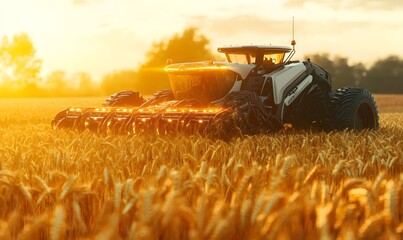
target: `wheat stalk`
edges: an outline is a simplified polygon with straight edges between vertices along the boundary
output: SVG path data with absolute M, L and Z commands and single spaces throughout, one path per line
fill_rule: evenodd
M 62 190 L 59 198 L 60 200 L 64 200 L 64 199 L 67 195 L 69 192 L 69 191 L 78 178 L 77 176 L 74 176 L 72 177 L 66 182 L 62 188 Z
M 0 238 L 9 239 L 214 239 L 290 239 L 294 238 L 317 239 L 399 239 L 403 231 L 403 226 L 400 222 L 403 216 L 402 203 L 403 169 L 400 158 L 403 135 L 403 117 L 402 113 L 382 114 L 381 128 L 376 131 L 346 131 L 329 133 L 291 129 L 274 133 L 251 136 L 242 136 L 224 141 L 205 138 L 200 136 L 185 136 L 179 133 L 175 136 L 155 136 L 144 133 L 127 136 L 58 130 L 51 130 L 48 123 L 60 106 L 49 104 L 45 100 L 40 106 L 32 107 L 37 101 L 27 104 L 15 104 L 22 99 L 13 99 L 6 108 L 4 103 L 9 100 L 0 99 L 0 111 L 8 114 L 0 116 Z M 81 99 L 84 107 L 89 99 Z M 63 101 L 55 98 L 54 102 Z
M 57 205 L 54 212 L 54 217 L 52 223 L 52 225 L 50 231 L 50 239 L 52 240 L 63 239 L 63 230 L 65 218 L 65 210 L 63 206 L 61 205 Z

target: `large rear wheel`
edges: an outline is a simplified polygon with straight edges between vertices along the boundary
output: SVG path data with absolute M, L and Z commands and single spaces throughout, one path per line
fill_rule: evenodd
M 332 104 L 334 113 L 333 117 L 334 117 L 333 125 L 334 129 L 340 130 L 349 129 L 359 130 L 370 129 L 379 129 L 379 118 L 378 113 L 377 106 L 374 99 L 372 95 L 368 90 L 359 88 L 343 88 L 336 90 L 332 98 Z

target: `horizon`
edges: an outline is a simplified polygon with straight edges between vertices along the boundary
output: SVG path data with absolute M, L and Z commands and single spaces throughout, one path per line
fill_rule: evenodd
M 232 1 L 230 5 L 223 2 L 178 0 L 173 2 L 155 1 L 151 4 L 143 0 L 136 1 L 126 0 L 117 1 L 109 0 L 66 0 L 55 2 L 48 0 L 34 0 L 29 2 L 22 0 L 0 0 L 0 37 L 11 36 L 24 32 L 29 35 L 36 49 L 36 57 L 43 60 L 41 75 L 43 77 L 56 70 L 63 70 L 69 75 L 79 72 L 88 72 L 94 80 L 100 81 L 103 76 L 114 71 L 125 69 L 136 70 L 145 59 L 145 55 L 151 48 L 153 43 L 166 39 L 188 27 L 195 27 L 210 40 L 210 47 L 214 54 L 219 46 L 228 45 L 256 44 L 289 45 L 292 39 L 292 17 L 295 17 L 295 36 L 297 52 L 293 59 L 301 59 L 308 54 L 328 53 L 332 56 L 347 57 L 352 63 L 361 62 L 368 67 L 377 60 L 392 55 L 403 56 L 403 49 L 394 46 L 399 46 L 400 40 L 399 36 L 403 36 L 403 25 L 399 21 L 403 11 L 403 3 L 399 1 L 363 0 L 352 0 L 335 3 L 331 1 L 316 3 L 310 0 L 257 1 Z

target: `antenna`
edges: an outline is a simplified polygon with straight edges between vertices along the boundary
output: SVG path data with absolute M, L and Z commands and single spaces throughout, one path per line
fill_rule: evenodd
M 293 50 L 296 44 L 295 37 L 295 30 L 294 17 L 292 17 L 292 38 L 291 45 L 293 46 Z
M 295 52 L 295 48 L 296 42 L 294 37 L 295 33 L 294 21 L 294 17 L 292 17 L 292 39 L 291 43 L 292 47 L 292 51 L 290 53 L 287 57 L 285 61 L 286 62 L 290 61 L 291 59 L 294 55 L 296 51 Z

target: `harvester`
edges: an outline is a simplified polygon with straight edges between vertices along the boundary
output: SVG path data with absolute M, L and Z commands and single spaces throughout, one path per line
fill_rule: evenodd
M 377 106 L 370 92 L 360 88 L 343 88 L 332 91 L 332 79 L 328 72 L 309 60 L 297 61 L 290 60 L 295 52 L 293 40 L 292 47 L 284 46 L 260 45 L 227 46 L 218 48 L 218 52 L 225 54 L 227 62 L 209 61 L 171 64 L 165 67 L 171 86 L 171 90 L 161 90 L 145 100 L 139 92 L 127 90 L 116 93 L 110 97 L 99 107 L 70 107 L 58 113 L 52 121 L 52 127 L 92 131 L 100 133 L 135 134 L 198 134 L 210 136 L 226 137 L 238 134 L 249 135 L 271 132 L 286 128 L 308 129 L 312 128 L 325 131 L 349 129 L 359 130 L 368 129 L 375 129 L 379 127 Z

